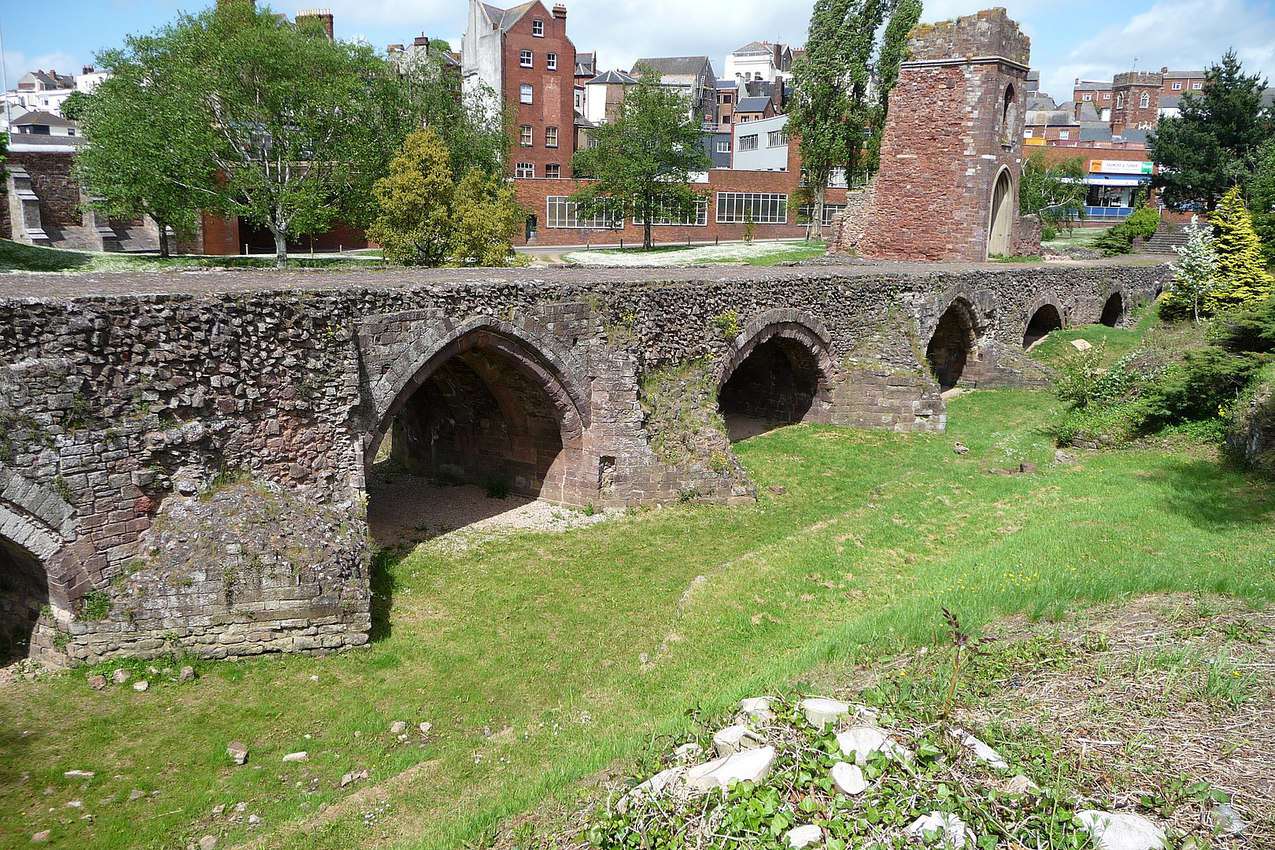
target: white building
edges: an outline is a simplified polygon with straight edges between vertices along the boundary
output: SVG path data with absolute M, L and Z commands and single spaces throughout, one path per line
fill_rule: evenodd
M 25 74 L 17 82 L 14 89 L 5 92 L 5 110 L 15 121 L 22 114 L 29 112 L 39 112 L 60 115 L 63 102 L 74 92 L 91 93 L 109 74 L 97 71 L 91 66 L 84 66 L 80 75 L 59 74 L 54 68 L 47 71 L 40 69 Z
M 791 77 L 792 50 L 786 45 L 762 41 L 754 41 L 737 49 L 727 56 L 725 62 L 725 79 L 748 80 L 760 80 L 771 82 Z
M 582 113 L 587 120 L 594 125 L 613 121 L 617 116 L 627 88 L 638 83 L 636 78 L 622 71 L 612 70 L 598 74 L 584 85 L 585 92 Z
M 734 125 L 732 145 L 733 149 L 732 168 L 736 170 L 763 171 L 788 171 L 788 154 L 787 115 L 778 115 L 773 117 Z

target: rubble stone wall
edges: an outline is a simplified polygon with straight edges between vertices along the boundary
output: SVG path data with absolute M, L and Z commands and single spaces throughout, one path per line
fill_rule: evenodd
M 716 394 L 750 355 L 775 339 L 806 349 L 803 368 L 818 370 L 818 389 L 806 420 L 912 431 L 942 431 L 946 412 L 924 352 L 944 313 L 958 303 L 975 318 L 968 381 L 981 386 L 1027 386 L 1043 376 L 1021 353 L 1025 324 L 1043 297 L 1058 306 L 1067 325 L 1096 321 L 1110 293 L 1120 291 L 1127 305 L 1146 298 L 1168 277 L 1164 267 L 808 267 L 774 270 L 601 270 L 484 272 L 214 273 L 166 277 L 170 291 L 142 295 L 159 277 L 113 275 L 78 283 L 14 277 L 0 302 L 0 536 L 47 571 L 50 592 L 32 632 L 33 654 L 75 661 L 186 650 L 217 657 L 273 651 L 330 651 L 366 642 L 370 623 L 365 471 L 383 439 L 423 386 L 458 388 L 478 374 L 526 439 L 515 442 L 546 499 L 577 505 L 632 505 L 695 497 L 723 501 L 749 498 L 753 487 L 713 423 Z M 659 434 L 683 447 L 675 454 L 657 451 L 654 418 L 687 398 L 704 409 L 700 434 Z M 83 286 L 85 290 L 57 296 L 58 287 Z M 656 375 L 675 376 L 657 388 Z

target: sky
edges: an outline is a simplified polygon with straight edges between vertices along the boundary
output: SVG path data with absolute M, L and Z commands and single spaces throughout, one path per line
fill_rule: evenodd
M 923 21 L 940 20 L 995 5 L 1004 5 L 1032 39 L 1032 65 L 1042 72 L 1042 89 L 1060 101 L 1069 99 L 1074 78 L 1109 80 L 1113 73 L 1126 70 L 1201 69 L 1234 47 L 1246 69 L 1275 78 L 1275 0 L 926 0 Z M 707 54 L 720 74 L 726 53 L 754 39 L 802 44 L 813 0 L 568 0 L 568 32 L 579 51 L 598 51 L 600 69 L 629 68 L 638 57 Z M 0 34 L 3 38 L 8 88 L 12 88 L 18 75 L 36 67 L 78 72 L 101 49 L 118 46 L 126 34 L 149 31 L 175 18 L 179 11 L 196 11 L 213 0 L 60 0 L 53 20 L 48 4 L 0 0 Z M 322 5 L 335 12 L 337 38 L 366 40 L 379 48 L 423 34 L 448 39 L 457 48 L 466 22 L 467 0 L 272 0 L 271 7 L 289 14 Z

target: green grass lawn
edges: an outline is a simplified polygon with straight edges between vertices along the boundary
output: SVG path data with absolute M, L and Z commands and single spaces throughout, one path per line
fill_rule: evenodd
M 1076 246 L 1088 246 L 1093 240 L 1106 233 L 1111 227 L 1076 227 L 1069 233 L 1064 230 L 1058 230 L 1056 238 L 1042 244 L 1048 245 L 1063 246 L 1071 245 Z
M 642 258 L 648 258 L 649 264 L 663 266 L 724 264 L 735 265 L 772 266 L 814 258 L 825 255 L 828 247 L 822 240 L 768 240 L 749 243 L 735 242 L 716 245 L 657 245 L 649 249 L 631 247 L 570 252 L 565 256 L 569 261 L 587 265 L 594 261 L 610 259 L 620 265 L 637 265 Z
M 947 605 L 971 628 L 1014 611 L 1050 619 L 1077 603 L 1159 591 L 1212 591 L 1263 602 L 1275 596 L 1275 487 L 1222 468 L 1209 448 L 1170 453 L 1152 448 L 1081 455 L 1077 465 L 1052 466 L 1053 447 L 1039 430 L 1057 404 L 1047 392 L 977 391 L 953 400 L 945 435 L 911 435 L 797 425 L 736 446 L 762 495 L 754 506 L 685 505 L 646 511 L 562 534 L 526 533 L 496 538 L 461 553 L 433 543 L 386 564 L 376 580 L 377 639 L 364 650 L 327 658 L 275 657 L 235 663 L 202 663 L 193 683 L 156 682 L 146 694 L 115 686 L 94 693 L 80 671 L 0 688 L 0 846 L 23 846 L 37 830 L 52 829 L 51 846 L 85 848 L 180 847 L 206 833 L 225 834 L 221 846 L 254 839 L 259 847 L 322 848 L 370 847 L 455 848 L 476 840 L 501 820 L 557 795 L 569 799 L 584 777 L 648 751 L 653 738 L 690 728 L 689 710 L 718 712 L 737 699 L 836 665 L 850 665 L 933 640 L 943 629 L 939 608 Z M 396 719 L 434 724 L 428 740 L 399 744 L 387 730 Z M 262 822 L 254 828 L 209 814 L 215 805 L 243 802 Z M 234 768 L 224 752 L 231 739 L 249 744 L 249 765 Z M 1007 477 L 985 472 L 1024 461 L 1040 464 L 1038 474 Z M 340 790 L 341 775 L 362 767 L 371 778 Z M 70 768 L 96 771 L 91 781 L 62 778 Z M 309 762 L 283 764 L 283 754 L 308 750 Z M 382 782 L 387 801 L 356 791 Z M 951 448 L 958 439 L 971 449 L 960 457 Z M 129 802 L 133 788 L 149 796 Z
M 107 272 L 161 271 L 207 268 L 261 268 L 274 267 L 274 256 L 179 256 L 166 258 L 150 255 L 72 251 L 28 245 L 0 238 L 0 272 L 18 271 L 86 273 Z M 306 268 L 347 267 L 352 264 L 369 265 L 368 260 L 355 260 L 341 256 L 323 256 L 295 255 L 289 261 L 290 266 Z

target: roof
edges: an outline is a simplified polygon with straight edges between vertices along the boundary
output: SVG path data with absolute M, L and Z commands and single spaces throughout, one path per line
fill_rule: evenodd
M 646 66 L 651 68 L 662 75 L 683 76 L 697 76 L 709 63 L 708 56 L 687 56 L 685 57 L 668 57 L 640 58 L 635 62 L 631 73 L 636 74 L 639 66 Z
M 1081 141 L 1110 141 L 1112 137 L 1110 126 L 1104 123 L 1099 123 L 1092 126 L 1081 125 L 1079 139 Z
M 529 1 L 507 9 L 501 9 L 486 3 L 481 4 L 485 12 L 492 23 L 497 25 L 502 32 L 506 32 L 516 24 L 534 4 L 536 0 Z
M 1159 108 L 1164 109 L 1175 109 L 1180 108 L 1181 100 L 1181 95 L 1162 95 L 1159 100 Z
M 1065 107 L 1074 112 L 1082 124 L 1087 121 L 1100 121 L 1100 114 L 1096 106 L 1091 102 L 1082 102 L 1078 109 L 1073 109 L 1071 103 Z
M 594 128 L 599 125 L 589 120 L 578 111 L 574 113 L 573 126 L 584 128 Z
M 58 74 L 55 70 L 45 71 L 38 69 L 29 73 L 42 85 L 51 88 L 75 88 L 75 80 L 73 76 L 69 75 Z
M 770 97 L 746 97 L 739 100 L 735 110 L 736 113 L 759 112 L 764 112 L 772 102 Z
M 1028 94 L 1026 107 L 1028 111 L 1055 109 L 1057 105 L 1053 98 L 1046 94 L 1038 94 Z
M 1161 72 L 1162 76 L 1168 79 L 1204 79 L 1207 73 L 1203 70 L 1193 71 L 1178 71 L 1166 70 Z
M 1074 86 L 1074 90 L 1079 91 L 1102 91 L 1111 90 L 1112 86 L 1111 82 L 1095 81 L 1077 80 Z
M 576 57 L 575 76 L 592 76 L 596 74 L 596 52 L 577 52 Z
M 40 126 L 73 128 L 77 126 L 76 122 L 45 111 L 31 111 L 24 114 L 19 118 L 15 118 L 12 122 L 14 126 Z
M 1069 111 L 1053 109 L 1055 110 L 1030 110 L 1025 113 L 1025 124 L 1031 126 L 1071 126 L 1077 123 Z
M 769 55 L 773 53 L 773 44 L 763 41 L 753 41 L 734 50 L 731 55 Z
M 1146 143 L 1149 131 L 1145 129 L 1128 127 L 1124 129 L 1119 137 L 1124 141 L 1129 142 L 1137 142 Z
M 728 90 L 737 89 L 739 86 L 739 81 L 732 79 L 720 79 L 716 81 L 716 88 L 719 90 Z
M 600 84 L 611 84 L 632 85 L 637 84 L 638 80 L 626 72 L 618 70 L 610 70 L 599 74 L 588 81 L 585 85 Z

